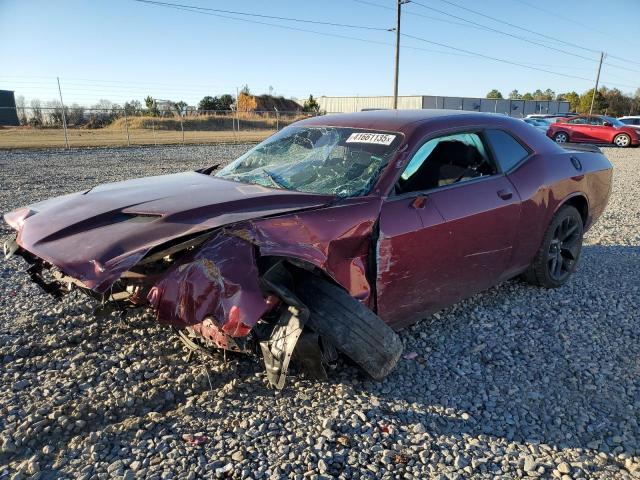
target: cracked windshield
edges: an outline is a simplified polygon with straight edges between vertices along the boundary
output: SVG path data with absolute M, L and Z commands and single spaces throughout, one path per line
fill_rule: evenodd
M 401 140 L 401 133 L 373 132 L 348 128 L 326 127 L 289 127 L 268 139 L 245 154 L 220 171 L 216 176 L 245 183 L 257 184 L 268 187 L 322 194 L 331 194 L 341 197 L 346 197 L 362 195 L 368 192 L 381 169 L 389 160 L 397 148 Z

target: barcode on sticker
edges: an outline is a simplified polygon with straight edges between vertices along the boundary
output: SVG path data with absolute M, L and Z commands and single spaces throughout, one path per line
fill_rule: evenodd
M 359 132 L 357 133 L 352 133 L 346 141 L 346 143 L 363 143 L 385 145 L 389 145 L 393 142 L 397 135 L 375 133 Z

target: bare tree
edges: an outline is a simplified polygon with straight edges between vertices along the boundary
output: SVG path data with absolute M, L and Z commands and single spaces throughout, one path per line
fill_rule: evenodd
M 32 111 L 32 115 L 28 123 L 32 126 L 37 127 L 41 127 L 43 124 L 43 120 L 42 105 L 40 99 L 32 99 L 30 103 Z
M 16 97 L 16 107 L 17 113 L 19 120 L 20 125 L 27 125 L 26 106 L 26 101 L 24 95 L 20 95 Z

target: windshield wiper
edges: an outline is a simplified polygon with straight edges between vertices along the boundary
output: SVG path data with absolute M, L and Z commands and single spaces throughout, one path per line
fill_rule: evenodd
M 283 183 L 278 179 L 274 173 L 269 171 L 265 169 L 263 169 L 263 171 L 266 175 L 272 182 L 273 184 L 279 188 L 284 189 L 289 189 L 288 186 Z

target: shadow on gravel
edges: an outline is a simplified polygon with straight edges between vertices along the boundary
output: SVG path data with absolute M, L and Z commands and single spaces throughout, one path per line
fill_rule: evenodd
M 138 431 L 143 430 L 146 438 L 156 438 L 169 432 L 167 425 L 177 423 L 189 399 L 195 402 L 191 418 L 201 420 L 198 427 L 212 435 L 226 424 L 256 414 L 256 409 L 285 401 L 294 412 L 301 408 L 315 410 L 311 391 L 322 391 L 324 407 L 335 407 L 334 391 L 346 390 L 347 407 L 363 409 L 373 425 L 393 423 L 402 427 L 397 434 L 403 436 L 420 422 L 433 437 L 489 436 L 509 442 L 550 445 L 555 448 L 583 448 L 609 453 L 637 450 L 640 412 L 640 336 L 637 321 L 640 297 L 637 273 L 640 269 L 640 246 L 585 246 L 579 272 L 564 288 L 552 291 L 530 287 L 518 281 L 508 282 L 450 308 L 403 333 L 408 352 L 414 348 L 423 361 L 401 360 L 396 370 L 382 383 L 363 378 L 357 369 L 343 363 L 326 384 L 309 382 L 296 375 L 289 378 L 284 391 L 277 395 L 265 385 L 261 362 L 243 357 L 232 357 L 233 368 L 210 374 L 203 382 L 204 360 L 185 361 L 183 351 L 167 332 L 159 329 L 151 322 L 135 322 L 123 330 L 113 323 L 98 334 L 87 331 L 93 321 L 62 319 L 58 326 L 66 330 L 61 338 L 64 348 L 78 345 L 90 359 L 94 349 L 86 340 L 104 345 L 114 344 L 113 356 L 102 354 L 100 361 L 110 360 L 110 365 L 97 372 L 94 388 L 102 390 L 101 396 L 90 396 L 77 385 L 45 409 L 55 415 L 47 436 L 41 434 L 41 428 L 21 433 L 30 447 L 10 456 L 13 462 L 27 458 L 47 444 L 63 449 L 73 436 L 105 435 L 125 445 L 136 441 Z M 147 361 L 146 376 L 137 380 L 134 373 L 121 373 L 135 362 L 124 361 L 130 348 L 141 343 L 146 326 L 161 343 L 160 349 L 136 353 L 136 362 Z M 120 406 L 109 393 L 112 388 L 135 399 L 135 404 Z M 51 354 L 57 347 L 33 346 L 30 357 Z M 34 324 L 31 336 L 49 332 L 52 326 L 48 321 L 43 325 Z M 175 433 L 191 432 L 194 427 L 188 423 L 176 427 Z M 166 366 L 171 375 L 157 376 L 154 370 Z M 62 417 L 86 421 L 76 428 Z M 14 394 L 23 402 L 35 392 Z M 232 412 L 222 412 L 218 406 L 222 403 L 232 406 Z M 356 396 L 365 402 L 349 405 Z M 28 370 L 20 364 L 15 373 Z M 60 360 L 61 372 L 67 370 Z
M 429 354 L 425 355 L 424 364 L 404 359 L 386 383 L 401 382 L 404 375 L 422 380 L 407 390 L 371 385 L 382 404 L 392 401 L 408 401 L 412 408 L 402 411 L 389 411 L 384 414 L 406 422 L 422 422 L 430 433 L 438 435 L 489 435 L 510 441 L 549 445 L 558 448 L 584 448 L 608 453 L 637 452 L 640 447 L 638 434 L 640 418 L 640 331 L 637 314 L 640 304 L 640 284 L 636 273 L 640 271 L 640 246 L 584 246 L 580 270 L 567 285 L 557 290 L 538 289 L 517 281 L 504 284 L 467 301 L 462 315 L 444 315 L 433 323 L 416 327 L 416 333 L 426 331 Z

